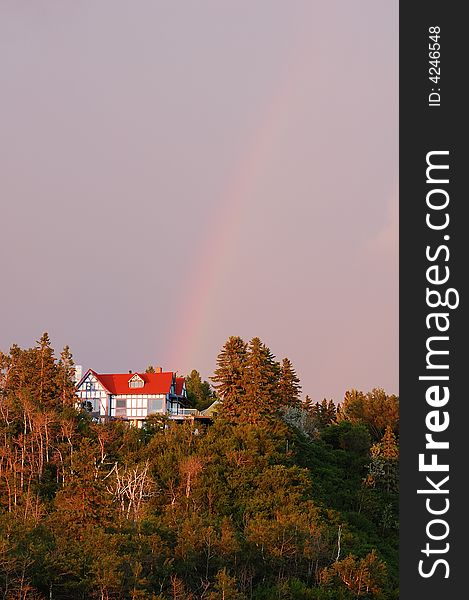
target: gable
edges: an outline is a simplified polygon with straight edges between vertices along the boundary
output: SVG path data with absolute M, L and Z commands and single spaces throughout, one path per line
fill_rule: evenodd
M 96 375 L 92 370 L 88 370 L 76 387 L 76 391 L 99 392 L 108 392 L 108 391 Z
M 145 384 L 145 383 L 142 377 L 137 373 L 136 373 L 128 380 L 128 384 L 129 388 L 144 388 Z
M 184 377 L 176 377 L 175 382 L 175 394 L 179 396 L 186 396 L 186 392 L 185 379 Z

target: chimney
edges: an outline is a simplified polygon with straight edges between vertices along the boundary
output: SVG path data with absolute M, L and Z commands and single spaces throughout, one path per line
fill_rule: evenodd
M 83 370 L 82 365 L 75 365 L 74 373 L 74 377 L 75 383 L 79 383 L 83 375 Z
M 157 366 L 155 369 L 155 373 L 162 373 L 163 371 L 162 367 L 161 366 Z

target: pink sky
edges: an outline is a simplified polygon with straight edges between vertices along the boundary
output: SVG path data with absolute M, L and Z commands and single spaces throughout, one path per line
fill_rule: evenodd
M 383 387 L 389 392 L 398 393 L 398 196 L 398 3 L 386 2 L 234 0 L 189 2 L 104 0 L 97 3 L 66 1 L 21 2 L 4 0 L 0 4 L 0 182 L 2 266 L 2 292 L 0 296 L 0 349 L 7 350 L 13 342 L 29 347 L 47 329 L 57 349 L 68 342 L 77 362 L 98 371 L 142 370 L 150 363 L 184 373 L 196 367 L 206 379 L 212 374 L 219 349 L 229 335 L 260 336 L 279 359 L 289 356 L 301 377 L 304 390 L 317 401 L 325 397 L 341 401 L 345 389 Z

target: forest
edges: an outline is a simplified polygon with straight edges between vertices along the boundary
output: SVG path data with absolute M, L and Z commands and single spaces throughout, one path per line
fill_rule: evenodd
M 398 599 L 398 507 L 399 415 L 398 398 L 378 388 L 370 391 L 348 390 L 338 406 L 332 400 L 303 397 L 300 382 L 290 359 L 279 361 L 260 339 L 229 338 L 218 355 L 217 367 L 209 383 L 194 369 L 186 378 L 190 406 L 204 408 L 218 398 L 219 406 L 212 425 L 195 427 L 189 422 L 178 425 L 164 417 L 150 417 L 141 429 L 119 419 L 95 423 L 88 412 L 76 404 L 73 355 L 67 346 L 57 357 L 46 332 L 31 349 L 15 346 L 0 355 L 0 591 L 5 600 L 87 599 L 212 600 L 301 600 Z

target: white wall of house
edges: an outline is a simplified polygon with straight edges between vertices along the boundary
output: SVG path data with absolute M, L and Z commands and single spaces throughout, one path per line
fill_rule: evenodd
M 103 418 L 107 416 L 127 419 L 135 421 L 144 419 L 151 414 L 164 414 L 175 415 L 181 412 L 180 399 L 174 395 L 175 390 L 174 381 L 171 385 L 169 394 L 150 394 L 138 393 L 114 395 L 110 394 L 93 373 L 89 372 L 79 386 L 76 392 L 81 404 L 91 403 L 92 414 L 96 417 Z M 144 389 L 137 385 L 133 385 L 133 389 Z M 137 375 L 131 379 L 140 379 Z
M 167 395 L 130 394 L 126 395 L 119 395 L 111 396 L 110 416 L 114 417 L 129 418 L 133 419 L 144 418 L 151 414 L 163 414 L 167 412 Z
M 110 395 L 107 391 L 92 373 L 89 373 L 77 390 L 77 396 L 81 399 L 81 403 L 90 402 L 92 407 L 92 412 L 102 417 L 106 416 L 108 414 L 109 399 Z

